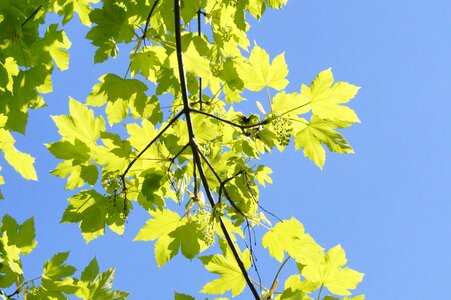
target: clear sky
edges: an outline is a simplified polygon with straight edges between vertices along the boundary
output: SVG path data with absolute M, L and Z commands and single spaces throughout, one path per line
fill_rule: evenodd
M 343 131 L 357 153 L 353 155 L 328 155 L 324 169 L 320 170 L 300 153 L 291 150 L 265 157 L 265 161 L 273 170 L 274 183 L 262 191 L 261 200 L 265 208 L 286 219 L 293 215 L 304 223 L 306 230 L 324 247 L 328 248 L 340 243 L 347 252 L 349 266 L 367 274 L 357 292 L 366 294 L 368 299 L 445 299 L 449 296 L 451 260 L 449 253 L 451 246 L 451 201 L 450 196 L 451 140 L 451 2 L 447 0 L 424 1 L 298 0 L 290 0 L 284 11 L 269 11 L 259 23 L 254 22 L 249 35 L 273 56 L 285 50 L 289 70 L 290 90 L 298 90 L 301 83 L 309 83 L 319 71 L 332 67 L 336 80 L 347 81 L 362 87 L 357 97 L 350 104 L 363 122 Z M 92 67 L 93 48 L 83 41 L 86 29 L 70 24 L 66 29 L 72 42 L 70 70 L 55 75 L 55 92 L 45 98 L 50 106 L 31 113 L 26 138 L 19 138 L 18 148 L 37 157 L 38 183 L 25 182 L 1 162 L 7 183 L 2 189 L 6 201 L 0 202 L 0 211 L 9 213 L 20 221 L 35 215 L 39 245 L 32 254 L 24 258 L 25 271 L 30 279 L 39 275 L 44 260 L 56 252 L 71 250 L 70 263 L 82 269 L 96 255 L 103 269 L 114 265 L 117 269 L 115 287 L 130 291 L 132 299 L 171 299 L 173 290 L 191 294 L 200 289 L 207 280 L 198 261 L 189 262 L 178 257 L 159 270 L 153 260 L 153 244 L 131 241 L 148 216 L 140 209 L 134 210 L 128 222 L 125 235 L 121 238 L 110 232 L 86 246 L 76 225 L 58 224 L 71 193 L 63 190 L 65 182 L 47 173 L 58 164 L 42 144 L 58 140 L 57 130 L 48 115 L 66 114 L 68 96 L 84 101 L 99 76 L 108 72 L 124 73 L 126 59 Z M 265 250 L 261 250 L 260 268 L 273 272 L 276 266 L 264 264 Z M 239 299 L 247 299 L 244 293 Z

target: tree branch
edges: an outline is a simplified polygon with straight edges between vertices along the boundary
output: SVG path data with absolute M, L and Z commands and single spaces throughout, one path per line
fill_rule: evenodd
M 149 13 L 147 17 L 145 25 L 141 39 L 145 39 L 147 36 L 147 31 L 149 27 L 151 16 L 152 16 L 155 9 L 159 1 L 160 0 L 155 0 L 154 4 L 153 4 Z
M 141 150 L 139 154 L 130 162 L 125 170 L 120 176 L 121 182 L 122 180 L 123 190 L 126 190 L 125 179 L 125 177 L 131 168 L 142 155 L 152 146 L 167 129 L 177 120 L 183 115 L 183 111 L 180 111 L 176 116 L 172 118 L 169 122 L 147 145 L 143 150 Z
M 203 114 L 204 115 L 220 121 L 227 124 L 231 125 L 231 126 L 239 128 L 243 130 L 258 127 L 267 124 L 273 119 L 271 118 L 267 118 L 258 123 L 254 124 L 246 124 L 248 125 L 240 124 L 236 123 L 226 119 L 220 117 L 213 114 L 192 108 L 190 110 L 195 113 Z
M 188 98 L 188 94 L 183 59 L 182 48 L 181 31 L 180 0 L 174 0 L 175 37 L 176 43 L 176 50 L 180 81 L 183 104 L 184 104 L 183 112 L 186 119 L 190 145 L 193 153 L 193 159 L 195 166 L 197 166 L 201 180 L 211 206 L 215 207 L 215 202 L 206 177 L 199 154 L 195 139 L 195 135 L 191 118 L 191 110 Z M 239 267 L 255 299 L 259 300 L 260 297 L 248 274 L 243 262 L 238 252 L 222 219 L 219 216 L 220 225 L 228 244 Z

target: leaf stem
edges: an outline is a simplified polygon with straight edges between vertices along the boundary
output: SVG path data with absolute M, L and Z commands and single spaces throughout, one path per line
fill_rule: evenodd
M 280 116 L 282 116 L 296 110 L 304 107 L 308 105 L 309 104 L 311 103 L 309 102 L 296 107 L 289 110 L 280 114 Z
M 277 287 L 278 281 L 278 276 L 279 276 L 281 271 L 290 258 L 290 256 L 288 256 L 281 265 L 278 270 L 271 285 L 271 287 L 269 291 L 271 295 L 272 295 Z
M 323 288 L 323 286 L 322 284 L 318 293 L 317 300 L 320 300 L 321 293 Z
M 272 112 L 271 101 L 271 97 L 270 95 L 268 86 L 264 87 L 266 88 L 267 99 L 270 111 L 271 112 Z

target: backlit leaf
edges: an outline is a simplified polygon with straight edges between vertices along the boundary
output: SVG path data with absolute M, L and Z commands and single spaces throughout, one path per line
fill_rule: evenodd
M 338 82 L 334 83 L 333 75 L 330 68 L 319 73 L 317 77 L 313 81 L 309 87 L 302 85 L 301 90 L 302 94 L 309 99 L 312 110 L 312 112 L 320 118 L 327 119 L 334 121 L 342 121 L 354 123 L 360 121 L 354 111 L 348 107 L 341 105 L 351 100 L 356 94 L 359 88 L 351 84 L 344 82 Z
M 277 90 L 285 88 L 288 83 L 286 77 L 288 74 L 288 70 L 283 53 L 277 56 L 270 65 L 269 59 L 269 55 L 261 48 L 257 45 L 255 45 L 250 54 L 249 60 L 249 64 L 241 64 L 238 72 L 245 85 L 246 88 L 251 91 L 258 91 L 266 87 L 271 87 Z

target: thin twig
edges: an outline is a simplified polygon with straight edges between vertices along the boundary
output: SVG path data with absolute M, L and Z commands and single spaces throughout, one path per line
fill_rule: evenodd
M 134 56 L 135 56 L 138 51 L 140 47 L 142 42 L 146 39 L 151 17 L 159 1 L 160 0 L 155 0 L 154 4 L 153 4 L 149 13 L 147 17 L 144 29 L 142 32 L 142 33 L 141 37 L 138 38 L 138 42 L 134 49 L 133 57 Z M 124 79 L 126 78 L 131 68 L 132 60 L 131 60 L 127 68 L 125 75 L 124 74 Z
M 242 211 L 230 198 L 229 194 L 225 188 L 225 184 L 231 180 L 232 180 L 242 172 L 244 172 L 245 171 L 241 171 L 234 176 L 230 178 L 228 178 L 224 181 L 222 181 L 219 175 L 214 168 L 202 151 L 199 150 L 199 153 L 202 158 L 206 163 L 209 168 L 213 173 L 216 178 L 220 184 L 219 193 L 219 201 L 221 200 L 222 194 L 222 190 L 224 190 L 224 194 L 226 198 L 233 208 L 247 220 L 247 216 Z
M 159 1 L 160 0 L 155 0 L 155 1 L 147 17 L 146 22 L 141 39 L 145 39 L 147 36 L 147 31 L 149 27 L 151 16 L 152 16 L 155 9 Z
M 178 156 L 182 154 L 186 149 L 189 145 L 189 143 L 185 145 L 184 145 L 181 149 L 174 157 L 169 160 L 170 164 L 169 163 L 168 171 L 169 171 L 173 163 L 174 163 Z
M 271 118 L 269 118 L 265 119 L 258 123 L 254 124 L 246 124 L 248 125 L 240 124 L 236 123 L 226 119 L 220 117 L 210 113 L 192 108 L 190 108 L 191 111 L 195 113 L 203 114 L 204 115 L 220 121 L 227 124 L 231 125 L 231 126 L 239 128 L 243 130 L 258 127 L 267 124 L 271 121 Z
M 41 5 L 21 24 L 21 27 L 23 27 L 30 21 L 34 18 L 41 8 L 43 8 L 43 6 Z
M 142 155 L 152 146 L 167 129 L 176 121 L 183 115 L 183 111 L 180 111 L 176 116 L 171 119 L 168 123 L 146 146 L 143 150 L 141 150 L 139 154 L 130 162 L 125 170 L 121 175 L 120 177 L 122 182 L 124 193 L 126 189 L 125 181 L 125 177 L 131 168 Z

